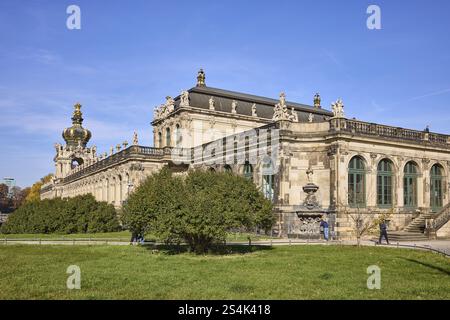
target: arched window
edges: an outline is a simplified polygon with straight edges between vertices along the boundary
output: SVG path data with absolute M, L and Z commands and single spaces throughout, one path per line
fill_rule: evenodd
M 162 133 L 160 132 L 158 132 L 158 147 L 161 148 L 162 146 Z
M 349 164 L 348 173 L 348 202 L 350 206 L 355 207 L 363 207 L 366 205 L 365 188 L 365 180 L 366 182 L 365 173 L 365 166 L 363 158 L 357 156 L 352 158 Z
M 377 178 L 377 203 L 379 207 L 391 207 L 393 203 L 392 199 L 393 197 L 393 165 L 391 161 L 387 159 L 383 159 L 378 165 Z
M 74 158 L 73 160 L 72 158 L 71 167 L 73 169 L 77 167 L 82 165 L 83 163 L 83 159 L 79 158 Z
M 171 132 L 170 128 L 166 128 L 166 147 L 170 147 L 171 145 Z
M 180 126 L 178 123 L 176 126 L 175 138 L 176 140 L 176 147 L 180 147 L 181 146 L 182 138 L 181 133 Z
M 263 161 L 262 170 L 262 175 L 263 179 L 262 184 L 263 193 L 266 198 L 272 201 L 274 200 L 274 190 L 275 184 L 274 180 L 275 177 L 274 172 L 273 163 L 270 157 L 266 157 Z
M 253 168 L 251 164 L 250 164 L 247 160 L 244 165 L 244 177 L 249 180 L 252 181 L 253 181 Z
M 409 162 L 405 165 L 404 172 L 404 180 L 403 184 L 404 192 L 404 206 L 406 207 L 413 208 L 417 207 L 418 200 L 417 199 L 417 185 L 418 169 L 417 165 L 413 162 Z
M 433 212 L 439 211 L 439 209 L 443 207 L 443 168 L 439 164 L 435 164 L 431 169 L 430 176 L 430 198 L 431 196 L 430 202 L 431 208 Z

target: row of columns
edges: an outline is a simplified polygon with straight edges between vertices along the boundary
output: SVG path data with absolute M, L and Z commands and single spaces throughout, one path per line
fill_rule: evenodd
M 97 179 L 88 179 L 65 186 L 61 197 L 73 197 L 90 193 L 94 196 L 97 201 L 102 201 L 107 202 L 116 206 L 121 206 L 127 198 L 133 187 L 133 182 L 128 173 L 105 176 L 103 176 Z

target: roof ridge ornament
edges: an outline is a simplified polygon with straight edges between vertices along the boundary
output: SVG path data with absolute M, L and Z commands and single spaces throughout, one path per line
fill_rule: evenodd
M 319 93 L 316 93 L 314 97 L 314 107 L 320 109 L 321 109 L 321 98 Z
M 82 119 L 81 104 L 77 102 L 74 106 L 74 111 L 71 119 L 72 121 L 72 126 L 63 130 L 62 136 L 68 146 L 73 147 L 80 147 L 80 146 L 84 148 L 90 139 L 91 137 L 91 132 L 88 130 L 82 127 L 83 117 Z
M 74 110 L 72 118 L 71 118 L 73 126 L 74 125 L 81 125 L 83 121 L 82 115 L 81 108 L 82 105 L 78 102 L 74 105 Z
M 202 68 L 198 71 L 197 80 L 197 85 L 195 86 L 200 87 L 206 87 L 205 80 L 205 74 Z

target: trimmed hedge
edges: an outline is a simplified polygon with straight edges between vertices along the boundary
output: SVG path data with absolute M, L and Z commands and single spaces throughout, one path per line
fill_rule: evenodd
M 111 205 L 104 202 L 99 202 L 90 194 L 67 199 L 62 199 L 58 198 L 49 200 L 35 201 L 27 202 L 20 207 L 9 216 L 7 222 L 2 225 L 0 229 L 1 233 L 9 234 L 20 233 L 63 233 L 67 234 L 76 233 L 86 233 L 109 232 L 117 231 L 121 229 L 115 208 Z

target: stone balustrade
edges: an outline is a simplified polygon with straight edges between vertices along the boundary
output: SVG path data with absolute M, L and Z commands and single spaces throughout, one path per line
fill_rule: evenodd
M 75 180 L 82 177 L 94 172 L 99 171 L 105 168 L 109 167 L 136 156 L 141 156 L 161 159 L 166 153 L 170 154 L 170 150 L 163 149 L 151 147 L 137 146 L 133 145 L 109 156 L 90 165 L 83 168 L 80 168 L 73 173 L 62 179 L 62 183 L 67 183 Z
M 431 144 L 438 145 L 441 147 L 450 147 L 450 136 L 448 135 L 433 133 L 428 132 L 389 126 L 365 122 L 357 120 L 353 120 L 342 118 L 334 118 L 330 120 L 330 131 L 334 132 L 339 131 L 344 132 L 348 132 L 362 135 L 375 136 L 400 140 L 420 142 L 427 142 Z

